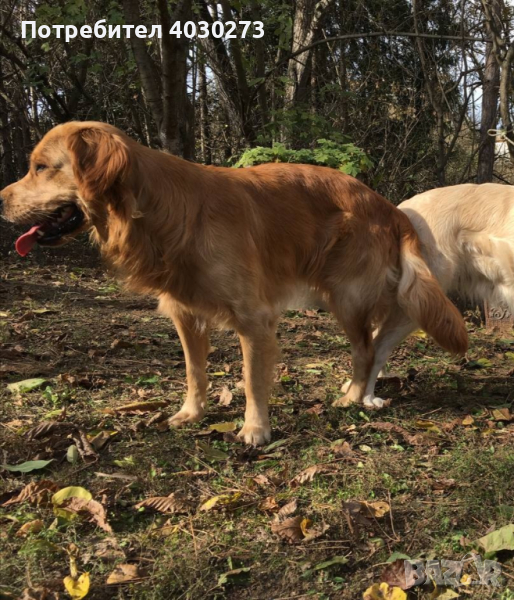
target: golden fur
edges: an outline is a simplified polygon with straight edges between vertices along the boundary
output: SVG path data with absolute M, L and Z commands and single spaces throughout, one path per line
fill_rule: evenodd
M 463 184 L 454 186 L 435 189 L 418 195 L 400 204 L 398 208 L 406 214 L 418 233 L 424 258 L 445 292 L 457 294 L 475 301 L 488 301 L 490 305 L 505 304 L 514 315 L 514 187 L 497 184 Z M 374 388 L 377 376 L 384 367 L 391 350 L 418 327 L 400 306 L 391 310 L 389 318 L 380 326 L 375 336 L 375 358 L 365 393 L 374 397 Z
M 327 168 L 303 165 L 273 164 L 245 169 L 200 166 L 138 144 L 112 126 L 95 122 L 69 123 L 53 128 L 34 149 L 28 176 L 2 191 L 7 219 L 17 223 L 32 224 L 36 217 L 54 209 L 59 202 L 75 202 L 86 216 L 84 228 L 91 228 L 104 256 L 133 290 L 153 294 L 160 299 L 160 310 L 174 320 L 185 352 L 188 390 L 183 408 L 169 421 L 174 425 L 201 419 L 205 411 L 207 382 L 205 367 L 209 347 L 208 334 L 211 325 L 233 328 L 238 332 L 243 350 L 247 407 L 241 436 L 247 443 L 260 444 L 270 439 L 267 403 L 277 351 L 275 332 L 280 311 L 306 291 L 330 308 L 351 340 L 354 371 L 353 383 L 342 402 L 362 401 L 373 362 L 372 323 L 384 321 L 397 303 L 444 347 L 459 354 L 467 349 L 467 336 L 462 317 L 444 295 L 421 257 L 418 238 L 408 219 L 389 202 L 353 178 Z M 39 173 L 34 169 L 39 163 L 49 167 Z

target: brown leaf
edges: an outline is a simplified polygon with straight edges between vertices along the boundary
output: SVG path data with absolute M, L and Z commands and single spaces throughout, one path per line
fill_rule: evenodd
M 233 398 L 233 394 L 230 391 L 227 386 L 224 386 L 220 394 L 219 399 L 219 405 L 223 406 L 227 406 L 231 404 Z
M 269 478 L 263 474 L 258 474 L 258 475 L 252 478 L 255 483 L 263 487 L 267 487 L 273 485 Z
M 99 452 L 106 446 L 113 436 L 110 432 L 106 431 L 101 431 L 92 439 L 90 443 L 92 448 L 95 452 Z
M 154 401 L 142 402 L 138 402 L 132 403 L 118 407 L 114 408 L 115 413 L 134 414 L 144 414 L 168 406 L 168 401 L 155 400 Z
M 407 590 L 414 586 L 417 580 L 414 576 L 415 569 L 409 569 L 409 580 L 406 579 L 405 561 L 402 559 L 398 559 L 386 566 L 381 575 L 381 581 L 386 583 L 392 587 L 398 587 L 403 590 Z
M 259 503 L 258 508 L 263 511 L 268 512 L 273 512 L 279 509 L 279 506 L 276 500 L 273 496 L 269 496 Z
M 97 454 L 87 437 L 87 434 L 82 430 L 80 429 L 72 434 L 72 438 L 76 444 L 78 452 L 84 460 L 93 458 L 93 459 L 97 457 Z
M 510 412 L 508 408 L 497 408 L 499 409 L 494 409 L 492 412 L 492 419 L 495 421 L 509 421 L 513 419 L 513 415 Z
M 315 475 L 319 473 L 323 473 L 329 471 L 327 467 L 323 465 L 314 465 L 305 469 L 299 473 L 291 480 L 290 485 L 293 487 L 297 487 L 303 483 L 312 481 Z
M 318 416 L 322 414 L 325 410 L 325 405 L 322 403 L 317 403 L 310 408 L 306 410 L 306 413 L 311 414 L 318 415 Z
M 367 516 L 374 518 L 380 518 L 384 516 L 390 512 L 390 507 L 388 503 L 381 501 L 371 502 L 361 501 L 361 512 Z
M 5 506 L 23 502 L 27 502 L 33 505 L 44 506 L 51 504 L 51 497 L 59 490 L 59 486 L 52 481 L 48 480 L 42 480 L 37 482 L 32 482 L 25 486 L 18 495 L 12 498 L 2 505 Z
M 114 585 L 138 581 L 148 576 L 148 573 L 143 569 L 136 565 L 128 564 L 119 564 L 108 577 L 106 581 L 106 585 Z
M 308 519 L 304 519 L 304 525 L 302 529 L 304 533 L 304 541 L 307 542 L 318 538 L 324 534 L 329 528 L 329 524 L 323 523 L 319 526 L 315 527 L 311 527 L 311 523 Z
M 301 541 L 304 537 L 301 525 L 304 518 L 300 516 L 295 516 L 287 519 L 283 521 L 273 522 L 271 526 L 271 531 L 290 543 Z
M 431 483 L 432 489 L 437 490 L 446 490 L 455 487 L 456 483 L 455 479 L 447 478 L 442 478 L 432 481 Z
M 279 519 L 283 519 L 295 513 L 297 509 L 297 499 L 295 498 L 289 502 L 279 509 L 278 514 Z
M 341 443 L 337 443 L 331 447 L 335 454 L 341 456 L 350 460 L 356 460 L 356 453 L 352 449 L 350 445 L 346 440 Z
M 94 523 L 99 527 L 105 531 L 112 533 L 112 529 L 107 520 L 107 514 L 103 505 L 95 500 L 86 500 L 82 498 L 75 497 L 71 497 L 60 505 L 61 508 L 83 516 L 88 516 L 90 522 Z
M 135 509 L 144 508 L 153 510 L 165 514 L 169 514 L 186 513 L 191 512 L 191 504 L 183 498 L 179 497 L 173 493 L 166 497 L 152 497 L 140 502 L 134 506 Z
M 418 446 L 423 444 L 425 442 L 421 436 L 411 434 L 406 430 L 402 427 L 396 424 L 388 422 L 372 422 L 363 426 L 362 429 L 367 428 L 371 428 L 377 431 L 380 431 L 398 435 L 407 443 L 414 446 Z
M 37 519 L 26 523 L 20 527 L 20 528 L 16 533 L 16 537 L 27 537 L 31 533 L 39 533 L 44 527 L 44 523 L 41 519 Z
M 25 433 L 25 437 L 30 441 L 47 437 L 55 433 L 67 431 L 68 432 L 74 429 L 74 425 L 73 424 L 55 421 L 45 421 L 30 429 Z

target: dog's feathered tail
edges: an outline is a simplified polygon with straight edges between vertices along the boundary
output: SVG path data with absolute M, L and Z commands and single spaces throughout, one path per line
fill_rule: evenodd
M 468 337 L 464 321 L 458 310 L 445 295 L 437 281 L 432 274 L 421 253 L 419 240 L 410 222 L 402 222 L 400 250 L 401 273 L 398 288 L 398 302 L 408 316 L 433 338 L 440 346 L 454 354 L 464 354 L 468 347 Z

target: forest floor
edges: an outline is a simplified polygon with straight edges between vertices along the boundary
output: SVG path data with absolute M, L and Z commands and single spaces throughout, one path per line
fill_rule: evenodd
M 271 403 L 272 444 L 253 450 L 236 441 L 234 432 L 241 426 L 244 406 L 241 355 L 235 334 L 214 331 L 209 362 L 211 408 L 203 422 L 180 430 L 168 430 L 162 420 L 178 409 L 186 388 L 183 355 L 173 326 L 155 311 L 154 300 L 128 295 L 93 262 L 64 261 L 65 251 L 44 259 L 5 257 L 0 267 L 0 465 L 15 465 L 31 460 L 51 461 L 45 467 L 25 473 L 0 468 L 0 598 L 66 598 L 63 579 L 75 574 L 75 598 L 89 589 L 87 598 L 292 600 L 307 599 L 359 600 L 368 587 L 392 576 L 386 564 L 398 557 L 459 560 L 478 546 L 476 540 L 514 521 L 514 425 L 513 404 L 514 340 L 488 334 L 470 319 L 471 348 L 466 359 L 453 359 L 420 334 L 405 342 L 391 360 L 392 376 L 378 392 L 392 404 L 381 412 L 366 412 L 361 408 L 335 409 L 330 406 L 350 372 L 349 344 L 329 314 L 316 311 L 288 312 L 278 329 L 282 352 Z M 477 578 L 469 566 L 468 585 L 434 591 L 433 584 L 414 588 L 408 598 L 514 599 L 514 553 L 507 550 L 489 554 L 503 565 L 499 588 L 471 585 Z M 55 490 L 80 485 L 82 499 L 57 499 Z M 38 378 L 32 391 L 9 390 L 7 384 Z M 502 544 L 514 548 L 512 529 L 506 529 Z M 157 497 L 152 508 L 136 507 L 142 501 Z

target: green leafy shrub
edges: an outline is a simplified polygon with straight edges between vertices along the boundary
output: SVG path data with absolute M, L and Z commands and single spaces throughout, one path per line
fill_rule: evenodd
M 276 143 L 271 147 L 258 147 L 246 150 L 234 167 L 246 167 L 273 162 L 320 165 L 337 169 L 347 174 L 354 176 L 365 171 L 373 164 L 363 150 L 351 143 L 343 144 L 325 139 L 319 139 L 315 148 L 307 148 L 296 150 L 287 148 L 284 144 Z

